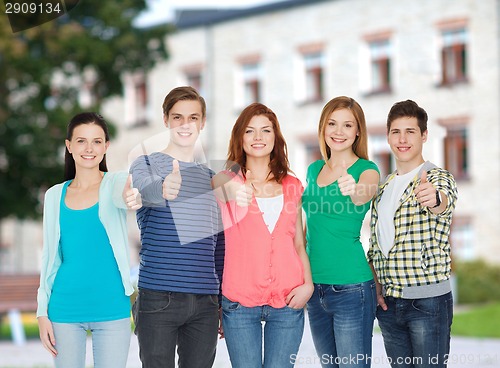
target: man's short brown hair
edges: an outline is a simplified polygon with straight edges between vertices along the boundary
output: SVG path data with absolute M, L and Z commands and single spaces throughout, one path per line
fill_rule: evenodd
M 201 106 L 202 114 L 202 118 L 206 117 L 206 104 L 204 99 L 193 87 L 189 86 L 181 86 L 173 89 L 168 93 L 164 100 L 162 107 L 164 116 L 168 117 L 169 112 L 175 104 L 179 101 L 184 100 L 188 100 L 199 101 Z

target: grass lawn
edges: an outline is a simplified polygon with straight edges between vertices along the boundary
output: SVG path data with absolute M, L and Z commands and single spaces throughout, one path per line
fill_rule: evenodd
M 35 314 L 27 313 L 22 314 L 22 319 L 25 331 L 26 337 L 28 339 L 34 338 L 39 339 L 39 333 L 37 320 Z M 12 340 L 10 325 L 7 316 L 3 316 L 3 318 L 0 317 L 0 341 L 5 340 Z M 133 323 L 131 320 L 132 328 L 132 332 L 134 327 Z
M 26 336 L 28 338 L 38 338 L 39 336 L 38 326 L 35 314 L 27 313 L 22 315 L 22 319 Z M 0 319 L 0 340 L 11 340 L 11 331 L 8 317 L 3 315 Z
M 500 302 L 495 302 L 477 306 L 475 306 L 462 312 L 455 313 L 452 326 L 452 335 L 473 337 L 494 338 L 500 338 Z

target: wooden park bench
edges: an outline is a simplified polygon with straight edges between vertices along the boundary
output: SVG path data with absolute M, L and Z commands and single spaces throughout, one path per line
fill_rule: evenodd
M 37 291 L 39 284 L 40 276 L 37 274 L 0 274 L 0 317 L 7 313 L 10 322 L 12 339 L 17 344 L 22 344 L 26 341 L 25 333 L 21 318 L 21 312 L 36 312 L 37 308 Z

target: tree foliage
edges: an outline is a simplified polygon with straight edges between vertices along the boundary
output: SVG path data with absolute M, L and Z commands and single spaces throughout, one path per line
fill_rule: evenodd
M 145 0 L 123 0 L 119 1 L 81 0 L 78 5 L 67 14 L 50 22 L 21 32 L 12 33 L 7 16 L 0 16 L 0 219 L 10 216 L 21 218 L 34 218 L 40 215 L 40 205 L 44 191 L 52 185 L 62 180 L 64 139 L 67 122 L 75 114 L 84 110 L 98 111 L 105 98 L 122 93 L 121 77 L 125 71 L 147 71 L 158 61 L 167 57 L 163 40 L 168 30 L 167 25 L 146 29 L 138 29 L 132 26 L 133 19 L 146 7 Z M 92 97 L 84 104 L 82 100 L 82 87 L 87 87 L 87 95 Z M 109 122 L 114 117 L 106 117 Z

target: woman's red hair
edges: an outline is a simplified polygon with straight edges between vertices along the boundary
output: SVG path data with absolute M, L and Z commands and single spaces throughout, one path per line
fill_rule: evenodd
M 243 137 L 250 120 L 255 116 L 266 116 L 272 124 L 275 136 L 274 148 L 271 153 L 269 166 L 270 170 L 270 174 L 269 178 L 273 178 L 276 182 L 280 183 L 290 170 L 286 143 L 281 131 L 279 123 L 276 114 L 266 106 L 260 103 L 252 103 L 241 112 L 233 127 L 230 140 L 227 157 L 226 168 L 234 172 L 238 172 L 240 168 L 244 175 L 247 169 L 246 166 L 246 154 L 243 148 Z

